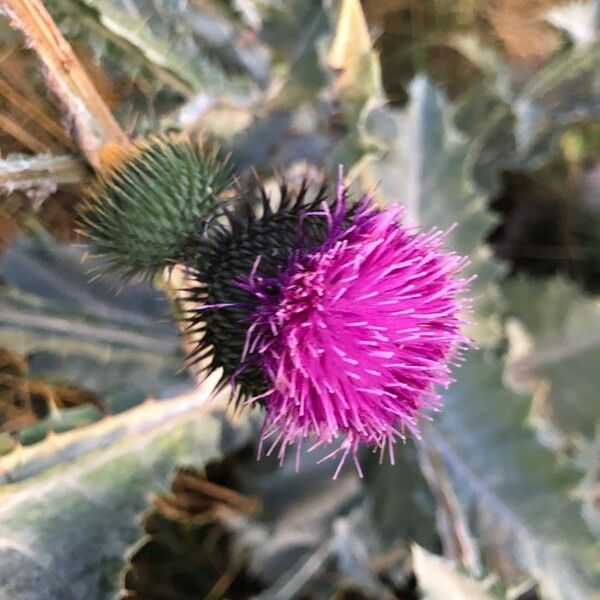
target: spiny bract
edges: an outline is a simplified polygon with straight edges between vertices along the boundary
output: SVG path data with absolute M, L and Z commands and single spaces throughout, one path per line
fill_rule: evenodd
M 260 393 L 268 383 L 257 363 L 242 363 L 242 355 L 250 314 L 253 309 L 252 296 L 240 286 L 240 281 L 250 272 L 257 257 L 262 257 L 258 271 L 265 277 L 272 276 L 287 265 L 292 254 L 301 248 L 308 249 L 323 241 L 327 233 L 327 221 L 320 215 L 314 214 L 318 207 L 329 202 L 325 184 L 313 194 L 304 183 L 298 191 L 291 191 L 283 184 L 280 189 L 281 200 L 277 210 L 273 210 L 267 193 L 261 188 L 258 202 L 262 207 L 262 215 L 258 217 L 247 199 L 238 200 L 230 209 L 222 208 L 227 222 L 214 220 L 210 232 L 196 249 L 191 276 L 193 283 L 188 290 L 187 296 L 192 308 L 186 315 L 188 331 L 201 338 L 190 357 L 193 362 L 208 362 L 204 367 L 209 372 L 222 368 L 221 387 L 232 382 L 237 401 Z

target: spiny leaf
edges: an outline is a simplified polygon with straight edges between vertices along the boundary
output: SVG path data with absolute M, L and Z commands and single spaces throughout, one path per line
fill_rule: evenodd
M 365 162 L 375 156 L 380 156 L 387 140 L 388 114 L 384 107 L 386 100 L 382 80 L 381 67 L 378 54 L 374 50 L 361 4 L 356 0 L 347 0 L 340 4 L 337 20 L 327 56 L 327 64 L 331 72 L 333 92 L 341 107 L 341 120 L 345 128 L 345 134 L 335 145 L 327 161 L 328 170 L 336 175 L 340 164 L 344 165 L 350 177 L 361 169 Z
M 199 464 L 216 455 L 221 423 L 209 414 L 199 418 L 197 409 L 167 422 L 161 420 L 142 434 L 128 435 L 112 446 L 92 452 L 74 462 L 58 466 L 23 484 L 0 489 L 0 595 L 6 598 L 28 597 L 33 600 L 95 598 L 113 597 L 119 586 L 118 576 L 122 568 L 124 552 L 138 536 L 136 518 L 145 505 L 147 495 L 164 489 L 168 475 L 175 463 Z
M 556 153 L 561 137 L 567 128 L 578 123 L 588 122 L 598 117 L 600 110 L 598 99 L 598 88 L 600 84 L 600 41 L 595 41 L 583 47 L 575 47 L 559 52 L 520 87 L 508 84 L 505 68 L 501 68 L 482 84 L 473 86 L 467 93 L 457 111 L 456 119 L 462 129 L 468 131 L 474 142 L 470 159 L 473 165 L 475 179 L 482 188 L 496 194 L 500 186 L 500 173 L 505 170 L 522 170 L 538 168 L 547 162 Z
M 127 62 L 149 69 L 158 79 L 186 97 L 202 90 L 221 88 L 248 87 L 241 78 L 228 78 L 221 67 L 201 55 L 199 46 L 193 37 L 181 35 L 181 28 L 190 28 L 185 19 L 193 20 L 191 13 L 184 16 L 178 11 L 176 21 L 173 14 L 163 15 L 162 20 L 153 19 L 154 29 L 149 28 L 148 20 L 143 14 L 129 13 L 119 8 L 109 0 L 52 0 L 49 7 L 66 31 L 85 38 L 89 45 L 89 34 L 104 44 L 108 42 L 120 50 L 126 58 L 120 65 L 126 72 L 129 68 Z
M 209 393 L 209 388 L 205 386 L 192 392 L 178 396 L 176 400 L 169 399 L 161 400 L 149 399 L 135 407 L 116 415 L 110 416 L 94 423 L 82 422 L 75 423 L 73 428 L 48 436 L 44 441 L 26 446 L 19 446 L 10 453 L 0 457 L 0 484 L 12 483 L 24 480 L 57 465 L 69 462 L 93 450 L 107 448 L 128 436 L 137 435 L 142 436 L 167 420 L 177 420 L 182 415 L 199 408 L 205 403 Z M 56 423 L 68 424 L 69 415 L 64 412 L 55 419 Z
M 72 428 L 73 424 L 69 418 L 75 417 L 80 423 L 91 410 L 94 419 L 99 414 L 105 413 L 105 408 L 95 394 L 73 384 L 31 377 L 27 357 L 16 354 L 4 348 L 0 348 L 0 431 L 13 433 L 21 431 L 20 442 L 27 443 L 22 430 L 27 427 L 29 436 L 34 430 L 47 428 L 47 422 L 52 422 L 55 431 Z M 42 437 L 37 431 L 33 436 Z M 61 409 L 71 409 L 60 413 Z
M 545 596 L 554 599 L 588 600 L 600 584 L 600 548 L 581 517 L 579 506 L 570 496 L 579 476 L 574 469 L 557 465 L 554 456 L 537 444 L 535 437 L 524 425 L 529 403 L 528 398 L 514 394 L 502 385 L 502 363 L 490 353 L 472 351 L 457 374 L 457 381 L 445 394 L 446 408 L 433 425 L 424 428 L 424 452 L 441 478 L 448 478 L 465 514 L 469 516 L 471 536 L 477 536 L 479 550 L 487 566 L 505 577 L 514 576 L 514 569 L 523 569 L 540 582 Z
M 158 397 L 165 389 L 185 382 L 187 378 L 181 371 L 181 358 L 176 328 L 171 324 L 155 322 L 166 314 L 165 309 L 157 310 L 157 294 L 148 288 L 130 287 L 118 297 L 106 287 L 115 283 L 87 285 L 88 277 L 80 261 L 82 253 L 66 252 L 62 246 L 51 245 L 43 251 L 37 244 L 20 242 L 8 249 L 1 263 L 2 275 L 9 287 L 4 288 L 0 296 L 0 338 L 8 350 L 27 356 L 31 376 L 60 384 L 71 382 L 94 393 L 110 413 L 117 413 L 136 405 L 150 396 Z M 94 406 L 62 409 L 51 413 L 34 427 L 20 429 L 22 443 L 34 443 L 53 430 L 63 431 L 99 419 L 102 415 Z
M 329 32 L 329 12 L 320 0 L 307 0 L 301 3 L 268 2 L 262 5 L 263 24 L 261 36 L 280 57 L 279 65 L 280 75 L 275 85 L 273 103 L 280 107 L 297 106 L 306 101 L 313 101 L 316 95 L 327 84 L 327 72 L 319 55 L 318 40 Z
M 517 118 L 515 133 L 518 162 L 531 168 L 544 163 L 556 150 L 556 145 L 565 129 L 569 125 L 598 117 L 600 113 L 600 104 L 598 100 L 598 89 L 600 85 L 600 40 L 584 48 L 575 49 L 560 56 L 535 75 L 520 92 L 513 104 Z M 554 126 L 557 119 L 560 123 L 560 127 Z
M 600 361 L 600 302 L 598 298 L 586 296 L 573 284 L 559 278 L 547 280 L 533 280 L 522 277 L 508 281 L 504 288 L 509 304 L 508 309 L 512 319 L 507 330 L 510 345 L 506 370 L 507 379 L 517 387 L 535 393 L 531 416 L 544 441 L 560 449 L 569 450 L 573 440 L 579 436 L 592 437 L 596 423 L 600 421 L 600 405 L 598 401 L 598 378 L 597 367 Z
M 121 386 L 120 379 L 134 373 L 136 368 L 140 373 L 153 368 L 154 372 L 149 371 L 148 377 L 138 380 L 134 389 L 141 384 L 142 388 L 154 387 L 159 378 L 169 371 L 173 373 L 178 370 L 178 344 L 175 330 L 147 327 L 144 332 L 138 324 L 130 324 L 118 319 L 107 320 L 88 314 L 69 314 L 63 306 L 12 290 L 5 290 L 0 299 L 2 310 L 0 322 L 8 348 L 18 353 L 30 355 L 32 372 L 37 375 L 55 372 L 65 380 L 73 379 L 104 396 L 118 392 Z M 101 375 L 104 368 L 111 372 L 111 379 Z
M 444 558 L 430 553 L 415 543 L 412 548 L 413 566 L 423 600 L 445 600 L 449 598 L 464 600 L 491 600 L 493 596 L 482 582 L 472 579 L 467 575 L 460 572 L 456 565 Z
M 193 57 L 193 52 L 208 56 L 212 62 L 229 72 L 228 79 L 240 78 L 241 74 L 249 74 L 256 83 L 266 84 L 269 76 L 270 64 L 270 49 L 260 42 L 257 35 L 250 29 L 242 26 L 238 18 L 226 12 L 228 8 L 219 2 L 207 1 L 187 3 L 185 11 L 169 0 L 153 0 L 141 2 L 138 0 L 137 7 L 144 15 L 149 27 L 154 31 L 165 31 L 164 37 L 167 37 Z

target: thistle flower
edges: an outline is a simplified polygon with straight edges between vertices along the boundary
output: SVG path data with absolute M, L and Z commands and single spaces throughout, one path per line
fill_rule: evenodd
M 458 362 L 468 341 L 461 333 L 461 314 L 469 303 L 462 296 L 469 282 L 459 275 L 468 260 L 443 249 L 443 231 L 420 232 L 402 225 L 400 207 L 378 208 L 369 195 L 350 207 L 343 185 L 331 199 L 324 184 L 312 198 L 306 185 L 294 194 L 282 185 L 280 207 L 273 211 L 267 194 L 261 190 L 262 214 L 256 215 L 248 199 L 225 205 L 219 196 L 232 181 L 224 165 L 191 144 L 159 137 L 139 145 L 98 181 L 95 195 L 86 205 L 82 219 L 87 233 L 94 241 L 96 253 L 108 255 L 111 265 L 124 274 L 147 276 L 176 261 L 186 266 L 193 283 L 188 292 L 187 330 L 195 335 L 196 345 L 189 358 L 209 372 L 222 370 L 219 388 L 232 382 L 236 403 L 262 404 L 266 412 L 261 440 L 283 460 L 287 447 L 296 444 L 298 455 L 305 439 L 314 441 L 313 446 L 337 444 L 327 457 L 340 456 L 335 477 L 349 455 L 360 473 L 357 451 L 362 444 L 393 458 L 393 444 L 409 435 L 419 437 L 419 419 L 441 407 L 437 387 L 451 384 L 450 364 Z
M 277 448 L 281 461 L 290 445 L 296 444 L 298 455 L 304 439 L 317 440 L 313 447 L 342 440 L 326 458 L 341 455 L 335 477 L 349 454 L 361 474 L 357 451 L 361 444 L 380 450 L 382 458 L 386 448 L 393 463 L 393 443 L 409 434 L 419 438 L 418 420 L 428 411 L 440 409 L 440 397 L 435 386 L 449 386 L 451 379 L 449 363 L 457 361 L 468 341 L 461 333 L 460 313 L 467 302 L 459 296 L 467 287 L 468 281 L 457 276 L 468 260 L 442 249 L 444 233 L 435 229 L 424 234 L 399 225 L 403 212 L 398 206 L 380 210 L 367 195 L 349 211 L 343 188 L 339 188 L 335 204 L 328 204 L 321 195 L 306 208 L 297 203 L 292 210 L 279 213 L 292 235 L 275 261 L 269 251 L 280 247 L 280 241 L 270 237 L 252 239 L 250 226 L 241 236 L 250 252 L 243 252 L 245 266 L 218 274 L 229 283 L 214 294 L 214 278 L 202 287 L 207 304 L 196 313 L 216 348 L 212 365 L 224 366 L 246 402 L 261 402 L 266 412 L 261 441 L 270 440 L 269 454 Z M 311 221 L 313 234 L 309 244 L 302 244 L 302 222 Z M 225 360 L 217 360 L 220 344 L 231 350 L 235 342 L 235 351 Z M 221 243 L 221 266 L 227 253 Z M 230 242 L 235 236 L 224 231 Z M 240 243 L 234 254 L 240 255 Z

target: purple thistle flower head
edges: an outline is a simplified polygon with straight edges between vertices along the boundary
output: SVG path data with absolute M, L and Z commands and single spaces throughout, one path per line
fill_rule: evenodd
M 328 233 L 324 242 L 308 251 L 298 250 L 276 277 L 258 277 L 259 256 L 252 272 L 239 286 L 254 297 L 254 308 L 246 337 L 242 362 L 258 362 L 269 383 L 267 391 L 249 400 L 261 399 L 267 409 L 260 443 L 268 442 L 268 454 L 277 449 L 282 461 L 288 446 L 296 444 L 298 453 L 304 439 L 313 439 L 313 447 L 342 440 L 328 457 L 340 456 L 335 478 L 347 457 L 351 455 L 360 475 L 357 451 L 361 444 L 380 450 L 382 459 L 387 448 L 393 463 L 393 443 L 409 434 L 419 438 L 418 422 L 424 411 L 440 409 L 440 398 L 435 386 L 447 386 L 452 382 L 449 364 L 456 361 L 469 342 L 461 333 L 461 313 L 469 302 L 460 296 L 468 286 L 468 280 L 457 276 L 469 260 L 442 249 L 444 233 L 440 231 L 419 232 L 400 225 L 402 210 L 397 206 L 380 210 L 369 196 L 359 200 L 349 219 L 345 195 L 342 187 L 333 211 L 324 204 L 322 216 L 328 220 Z

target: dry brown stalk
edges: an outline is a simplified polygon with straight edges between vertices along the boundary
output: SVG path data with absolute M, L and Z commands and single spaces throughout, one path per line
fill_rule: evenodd
M 28 45 L 37 55 L 43 66 L 42 72 L 50 91 L 57 99 L 65 116 L 67 128 L 89 163 L 96 168 L 100 166 L 98 154 L 102 146 L 108 142 L 125 143 L 127 138 L 102 99 L 68 43 L 61 34 L 40 0 L 0 0 L 0 11 L 9 17 L 12 27 L 24 33 Z
M 35 136 L 30 133 L 8 116 L 0 113 L 0 129 L 9 134 L 24 146 L 35 153 L 43 154 L 49 152 L 49 148 Z
M 50 117 L 46 113 L 37 102 L 28 98 L 20 93 L 2 78 L 2 74 L 0 74 L 0 96 L 6 99 L 11 106 L 12 110 L 21 114 L 24 118 L 28 118 L 35 121 L 35 123 L 66 148 L 72 149 L 73 145 L 72 141 L 66 134 L 62 127 Z

